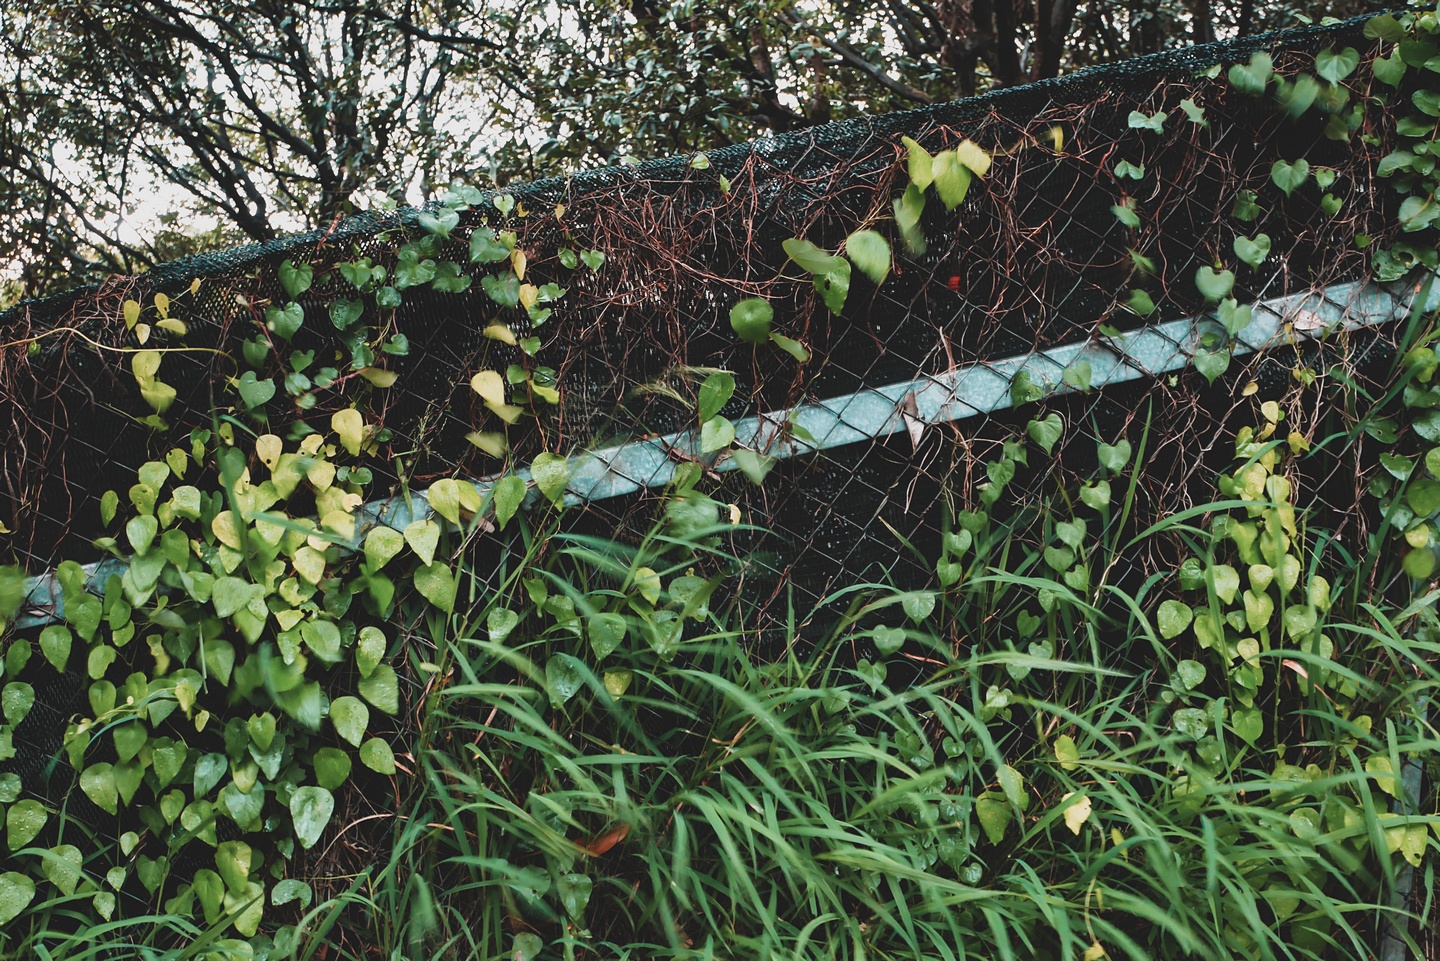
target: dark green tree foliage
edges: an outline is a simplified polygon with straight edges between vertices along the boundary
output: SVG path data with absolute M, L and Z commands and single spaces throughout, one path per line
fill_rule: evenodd
M 224 2 L 121 0 L 51 3 L 23 0 L 0 7 L 0 263 L 12 281 L 10 295 L 44 293 L 117 272 L 133 272 L 193 250 L 327 224 L 356 207 L 373 207 L 389 197 L 418 203 L 452 181 L 531 179 L 587 165 L 698 150 L 829 120 L 919 105 L 1054 75 L 1074 67 L 1291 23 L 1298 15 L 1348 11 L 1251 0 L 939 0 L 739 1 L 728 5 L 658 0 L 442 0 L 432 3 L 367 0 Z M 169 215 L 156 223 L 156 198 Z
M 486 117 L 458 108 L 454 98 L 482 68 L 491 84 L 500 74 L 489 61 L 507 46 L 502 26 L 462 4 L 321 3 L 97 0 L 83 3 L 20 3 L 0 10 L 4 82 L 0 92 L 0 164 L 5 170 L 4 253 L 23 272 L 27 293 L 85 278 L 85 265 L 130 272 L 185 251 L 183 236 L 140 223 L 137 230 L 122 226 L 128 212 L 159 195 L 187 230 L 218 224 L 218 237 L 205 241 L 265 240 L 289 230 L 328 223 L 358 204 L 370 206 L 417 183 L 449 179 L 448 163 L 471 152 L 467 138 L 486 125 Z

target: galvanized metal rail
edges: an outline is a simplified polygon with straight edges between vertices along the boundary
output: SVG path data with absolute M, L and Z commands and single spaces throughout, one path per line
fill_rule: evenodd
M 1171 374 L 1190 365 L 1208 337 L 1225 333 L 1214 311 L 1127 332 L 993 361 L 960 365 L 953 369 L 737 420 L 735 446 L 772 458 L 785 459 L 990 413 L 1011 406 L 1011 384 L 1022 372 L 1054 394 L 1073 390 L 1062 378 L 1066 371 L 1088 363 L 1093 388 Z M 1231 354 L 1241 356 L 1359 329 L 1399 322 L 1414 313 L 1440 310 L 1440 284 L 1428 283 L 1433 274 L 1387 286 L 1358 281 L 1255 302 L 1251 321 L 1235 338 Z M 698 431 L 689 430 L 579 453 L 570 457 L 565 501 L 570 505 L 620 496 L 669 484 L 681 462 L 700 460 L 716 471 L 738 470 L 740 463 L 728 452 L 702 454 Z M 363 505 L 352 550 L 368 530 L 379 523 L 401 530 L 414 520 L 433 515 L 423 490 Z M 16 622 L 21 628 L 38 626 L 63 619 L 63 595 L 53 570 L 30 580 L 28 597 Z M 101 594 L 109 575 L 123 571 L 122 561 L 112 558 L 86 565 L 87 588 Z M 474 480 L 483 497 L 496 478 Z M 515 472 L 529 482 L 528 469 Z

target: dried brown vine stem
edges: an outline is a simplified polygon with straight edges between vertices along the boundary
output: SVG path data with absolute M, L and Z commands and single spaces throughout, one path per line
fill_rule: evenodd
M 770 411 L 1103 336 L 1102 331 L 1146 324 L 1123 307 L 1127 291 L 1143 287 L 1168 319 L 1204 310 L 1192 280 L 1198 267 L 1219 260 L 1236 268 L 1241 299 L 1262 299 L 1361 278 L 1368 265 L 1354 238 L 1386 235 L 1370 174 L 1380 147 L 1326 140 L 1316 119 L 1292 120 L 1269 104 L 1195 72 L 1207 58 L 1181 54 L 927 110 L 822 128 L 711 154 L 706 165 L 684 158 L 548 181 L 512 191 L 527 215 L 510 217 L 534 284 L 554 282 L 570 290 L 543 328 L 536 364 L 554 367 L 564 402 L 551 415 L 508 430 L 515 458 L 681 429 L 693 422 L 683 372 L 723 367 L 736 373 L 739 402 L 750 411 Z M 208 398 L 226 398 L 230 369 L 214 358 L 238 353 L 240 340 L 263 334 L 263 306 L 281 296 L 273 268 L 283 256 L 315 268 L 305 328 L 292 346 L 327 358 L 337 345 L 322 306 L 348 289 L 333 269 L 359 254 L 392 266 L 399 237 L 393 217 L 342 223 L 268 253 L 242 252 L 12 312 L 0 325 L 0 380 L 9 430 L 0 518 L 18 532 L 12 543 L 32 567 L 83 554 L 94 531 L 95 501 L 114 476 L 170 443 L 118 412 L 145 413 L 116 351 L 131 347 L 119 319 L 121 301 L 183 290 L 197 271 L 206 280 L 185 308 L 191 349 L 166 368 L 179 390 L 174 433 L 208 425 Z M 777 611 L 823 598 L 840 570 L 909 582 L 929 576 L 928 561 L 899 546 L 896 533 L 922 554 L 933 551 L 942 514 L 972 505 L 984 468 L 1034 410 L 983 415 L 901 441 L 858 444 L 778 467 L 774 482 L 757 489 L 731 474 L 724 491 L 748 520 L 772 532 L 743 544 Z M 1163 515 L 1197 503 L 1253 405 L 1238 389 L 1253 379 L 1283 401 L 1302 433 L 1318 429 L 1291 367 L 1322 369 L 1344 356 L 1327 348 L 1304 355 L 1273 353 L 1238 362 L 1214 389 L 1193 372 L 1046 400 L 1067 426 L 1055 468 L 1024 471 L 1011 490 L 1019 502 L 1092 473 L 1094 441 L 1149 433 L 1134 491 L 1140 506 Z M 393 318 L 412 346 L 409 357 L 385 359 L 400 377 L 395 387 L 362 397 L 415 482 L 451 474 L 490 475 L 503 465 L 465 443 L 468 431 L 502 429 L 465 385 L 472 372 L 526 362 L 517 350 L 480 335 L 497 310 L 477 284 L 463 294 L 414 293 Z M 994 168 L 952 216 L 932 199 L 924 221 L 929 251 L 897 260 L 892 278 L 878 291 L 857 277 L 843 317 L 831 317 L 780 247 L 796 235 L 834 251 L 858 225 L 885 226 L 891 201 L 904 186 L 902 133 L 938 149 L 965 137 L 996 153 Z M 1296 485 L 1357 537 L 1366 531 L 1354 469 L 1321 458 Z M 1313 195 L 1283 198 L 1269 181 L 1271 163 L 1303 154 L 1334 171 L 1346 205 L 1336 217 L 1320 217 Z M 757 294 L 776 305 L 776 328 L 809 347 L 809 363 L 737 342 L 726 318 L 732 303 Z M 1353 25 L 1266 42 L 1282 75 L 1304 68 L 1336 37 L 1369 51 Z M 590 505 L 576 523 L 620 532 L 648 512 L 647 495 Z M 1229 246 L 1234 235 L 1264 231 L 1272 251 L 1260 269 L 1240 268 Z M 1349 364 L 1360 381 L 1388 350 L 1382 333 Z M 317 390 L 312 417 L 318 425 L 351 399 L 337 390 Z M 561 267 L 560 249 L 604 251 L 600 269 Z M 1240 222 L 1231 213 L 1241 189 L 1260 197 L 1258 219 Z M 1129 126 L 1130 112 L 1169 114 L 1160 133 Z M 1129 197 L 1140 215 L 1138 228 L 1121 225 L 1110 208 Z M 460 238 L 486 214 L 471 210 L 456 231 Z M 1226 48 L 1210 56 L 1243 60 L 1249 49 Z M 1138 179 L 1118 175 L 1121 160 L 1145 171 Z M 1178 106 L 1185 99 L 1204 111 L 1194 123 Z M 668 391 L 636 390 L 663 381 Z

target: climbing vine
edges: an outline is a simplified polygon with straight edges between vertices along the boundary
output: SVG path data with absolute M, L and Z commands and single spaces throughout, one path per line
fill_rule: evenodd
M 418 750 L 414 723 L 460 674 L 449 654 L 419 661 L 406 639 L 527 650 L 498 660 L 557 730 L 572 709 L 609 712 L 635 689 L 669 697 L 654 679 L 714 639 L 721 598 L 739 569 L 718 545 L 744 524 L 713 470 L 730 464 L 761 485 L 780 457 L 736 427 L 736 371 L 687 368 L 686 420 L 656 534 L 626 557 L 577 540 L 562 556 L 600 572 L 591 582 L 538 560 L 578 465 L 564 450 L 517 455 L 519 431 L 545 427 L 564 411 L 565 375 L 542 361 L 546 337 L 572 294 L 602 271 L 609 255 L 572 234 L 561 203 L 549 215 L 561 237 L 548 258 L 520 241 L 527 212 L 513 197 L 459 189 L 409 224 L 331 260 L 282 259 L 270 285 L 234 295 L 250 324 L 211 418 L 100 500 L 103 563 L 57 567 L 49 623 L 11 631 L 4 646 L 0 763 L 16 757 L 15 736 L 43 699 L 36 668 L 83 682 L 89 711 L 67 720 L 58 757 L 80 793 L 50 804 L 17 772 L 0 775 L 7 861 L 0 878 L 0 925 L 22 926 L 45 905 L 81 899 L 104 922 L 126 915 L 128 898 L 210 929 L 217 945 L 239 954 L 293 949 L 317 892 L 297 865 L 336 842 L 347 791 L 399 804 Z M 1145 439 L 1098 443 L 1090 475 L 1026 501 L 1019 480 L 1078 433 L 1049 403 L 1096 387 L 1083 357 L 1046 376 L 1023 368 L 1008 383 L 1017 424 L 976 467 L 928 562 L 934 582 L 856 603 L 832 633 L 858 652 L 835 687 L 814 696 L 810 719 L 825 736 L 850 737 L 878 723 L 850 705 L 886 695 L 889 672 L 908 661 L 954 667 L 965 643 L 1004 654 L 946 675 L 920 721 L 881 744 L 932 781 L 917 801 L 879 792 L 854 817 L 889 816 L 885 829 L 911 845 L 912 867 L 975 886 L 993 870 L 988 858 L 1056 825 L 1110 859 L 1140 846 L 1134 827 L 1099 787 L 1115 749 L 1105 728 L 1039 710 L 1084 660 L 1077 648 L 1117 623 L 1167 653 L 1155 671 L 1164 740 L 1134 765 L 1167 768 L 1166 801 L 1188 827 L 1238 773 L 1263 762 L 1274 803 L 1263 812 L 1303 841 L 1326 837 L 1341 864 L 1373 852 L 1420 865 L 1436 820 L 1403 808 L 1400 750 L 1380 738 L 1381 701 L 1370 678 L 1384 653 L 1357 640 L 1373 632 L 1356 583 L 1338 583 L 1323 532 L 1309 531 L 1292 471 L 1312 444 L 1299 393 L 1333 391 L 1341 375 L 1298 362 L 1283 399 L 1240 387 L 1256 419 L 1234 439 L 1235 466 L 1218 479 L 1220 502 L 1129 531 Z M 1418 266 L 1435 269 L 1440 98 L 1430 87 L 1440 31 L 1432 12 L 1373 17 L 1364 34 L 1382 46 L 1365 71 L 1355 47 L 1319 50 L 1310 69 L 1282 76 L 1264 52 L 1224 70 L 1225 84 L 1294 118 L 1320 115 L 1326 138 L 1375 146 L 1399 99 L 1391 149 L 1373 171 L 1394 189 L 1398 240 L 1367 238 L 1375 280 L 1396 282 Z M 782 271 L 728 304 L 729 331 L 757 361 L 812 364 L 814 345 L 803 330 L 776 321 L 779 292 L 842 316 L 856 282 L 880 289 L 933 246 L 925 230 L 932 196 L 953 215 L 1019 150 L 1065 155 L 1063 130 L 988 149 L 961 137 L 934 151 L 905 136 L 896 146 L 897 189 L 837 243 L 786 237 Z M 415 451 L 401 451 L 379 412 L 412 345 L 396 314 L 409 297 L 460 295 L 478 284 L 489 304 L 479 335 L 497 349 L 464 378 L 479 405 L 465 438 L 500 468 L 487 478 L 438 477 L 413 490 Z M 1385 445 L 1368 484 L 1390 543 L 1405 542 L 1401 571 L 1417 586 L 1434 576 L 1440 503 L 1440 400 L 1433 328 L 1414 320 L 1389 394 L 1336 430 Z M 1208 384 L 1222 383 L 1256 310 L 1237 294 L 1237 274 L 1268 263 L 1276 240 L 1252 226 L 1265 207 L 1308 198 L 1329 219 L 1361 196 L 1336 170 L 1299 156 L 1275 161 L 1266 184 L 1236 185 L 1220 255 L 1185 276 L 1206 309 L 1189 361 Z M 571 958 L 590 937 L 593 861 L 625 838 L 628 821 L 574 843 L 560 802 L 538 822 L 566 843 L 503 862 L 514 957 L 538 957 L 549 929 Z M 145 408 L 130 413 L 165 438 L 180 395 L 168 375 L 171 355 L 190 350 L 199 280 L 183 293 L 120 301 L 129 372 Z M 1159 253 L 1145 247 L 1141 186 L 1160 171 L 1120 158 L 1099 172 L 1118 192 L 1108 212 L 1127 233 L 1130 282 L 1093 336 L 1121 340 L 1130 321 L 1162 310 Z M 1328 884 L 1330 867 L 1314 862 L 1244 868 L 1295 942 L 1323 946 L 1334 921 L 1293 889 Z M 1118 562 L 1151 537 L 1185 554 L 1110 608 Z M 1126 128 L 1140 140 L 1208 126 L 1205 108 L 1190 96 L 1165 109 L 1132 111 Z M 478 541 L 497 533 L 527 545 L 525 565 L 489 582 L 473 561 Z M 0 608 L 13 615 L 31 592 L 21 574 L 0 572 Z M 1429 639 L 1440 628 L 1428 601 L 1404 608 L 1403 623 Z M 986 727 L 1035 718 L 1035 735 L 1013 750 Z M 1289 683 L 1312 706 L 1314 725 L 1293 731 Z M 1228 918 L 1229 947 L 1254 947 L 1254 928 Z M 815 446 L 802 425 L 787 420 L 776 433 Z M 919 413 L 897 410 L 919 447 Z M 1088 959 L 1108 950 L 1087 928 Z

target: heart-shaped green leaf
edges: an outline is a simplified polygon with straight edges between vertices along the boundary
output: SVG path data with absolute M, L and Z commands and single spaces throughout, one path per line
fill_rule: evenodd
M 158 533 L 158 521 L 154 516 L 142 515 L 130 519 L 126 525 L 126 536 L 132 548 L 136 554 L 146 554 Z
M 709 375 L 699 388 L 698 395 L 698 409 L 699 419 L 702 423 L 716 416 L 735 393 L 735 378 L 728 372 L 718 371 Z
M 80 880 L 82 865 L 82 852 L 78 847 L 68 844 L 61 844 L 47 851 L 42 862 L 42 873 L 67 897 L 74 894 Z
M 1405 27 L 1392 14 L 1384 13 L 1371 18 L 1365 22 L 1363 34 L 1367 39 L 1395 42 L 1404 39 L 1406 35 Z
M 904 628 L 883 626 L 875 629 L 872 635 L 877 651 L 882 655 L 887 656 L 896 652 L 903 646 L 907 636 Z
M 317 659 L 327 664 L 337 664 L 341 657 L 341 635 L 338 626 L 332 621 L 312 619 L 302 622 L 300 627 L 301 635 L 306 645 Z
M 514 475 L 507 475 L 495 483 L 492 495 L 496 513 L 497 524 L 502 530 L 522 505 L 528 489 L 523 479 Z
M 330 791 L 317 786 L 306 786 L 297 789 L 292 795 L 289 805 L 296 836 L 303 848 L 308 849 L 314 846 L 321 836 L 331 817 L 334 807 L 334 798 Z
M 1043 555 L 1044 560 L 1053 570 L 1062 572 L 1068 570 L 1075 562 L 1075 552 L 1067 547 L 1058 547 L 1052 546 L 1045 548 Z
M 381 525 L 373 528 L 367 533 L 364 543 L 364 552 L 367 565 L 372 572 L 382 569 L 401 550 L 405 543 L 405 538 L 401 533 L 387 526 Z
M 1428 517 L 1440 511 L 1440 482 L 1434 481 L 1427 478 L 1422 478 L 1413 482 L 1406 491 L 1406 499 L 1412 511 L 1421 518 Z
M 441 532 L 439 526 L 433 520 L 421 519 L 414 521 L 406 527 L 404 534 L 405 540 L 424 565 L 429 565 L 433 563 Z
M 1162 133 L 1164 124 L 1168 117 L 1167 112 L 1159 111 L 1149 115 L 1137 110 L 1131 110 L 1128 119 L 1128 126 L 1132 129 L 1145 129 L 1157 133 Z
M 1168 599 L 1162 602 L 1158 610 L 1156 624 L 1163 639 L 1172 639 L 1183 633 L 1189 626 L 1192 619 L 1192 612 L 1188 605 L 1174 599 Z
M 396 769 L 393 751 L 388 743 L 377 737 L 368 740 L 360 746 L 359 755 L 362 762 L 370 769 L 384 775 L 394 775 Z
M 86 767 L 79 778 L 82 790 L 99 808 L 112 815 L 116 813 L 119 796 L 114 770 L 111 764 L 102 762 Z
M 971 170 L 960 161 L 955 150 L 946 150 L 935 155 L 931 165 L 933 181 L 937 193 L 948 210 L 953 210 L 966 199 L 973 177 Z
M 569 481 L 569 464 L 565 457 L 552 453 L 546 452 L 540 454 L 532 461 L 530 470 L 537 487 L 556 507 L 562 506 L 567 485 Z
M 1232 336 L 1237 335 L 1249 326 L 1253 318 L 1253 308 L 1249 305 L 1240 305 L 1232 298 L 1225 298 L 1217 308 L 1217 316 L 1221 323 Z
M 1080 519 L 1069 521 L 1058 522 L 1055 526 L 1055 535 L 1060 541 L 1073 549 L 1079 550 L 1083 542 L 1088 526 L 1084 520 Z
M 437 266 L 430 283 L 433 290 L 443 293 L 461 293 L 469 288 L 473 279 L 470 275 L 464 273 L 459 265 L 450 261 L 440 261 Z M 518 302 L 518 287 L 517 289 L 517 304 Z
M 50 625 L 41 632 L 39 639 L 41 650 L 48 662 L 58 671 L 63 673 L 66 669 L 73 642 L 73 637 L 69 629 L 62 625 Z
M 120 802 L 128 806 L 131 802 L 141 784 L 144 773 L 144 768 L 138 758 L 114 764 L 112 771 L 117 794 Z
M 357 747 L 363 740 L 369 723 L 369 710 L 363 702 L 355 697 L 347 695 L 335 699 L 330 706 L 331 721 L 340 737 Z
M 1194 354 L 1194 366 L 1211 384 L 1227 370 L 1230 362 L 1230 354 L 1228 350 L 1223 348 L 1212 350 L 1198 347 Z
M 459 222 L 459 213 L 453 209 L 446 207 L 431 211 L 422 211 L 417 218 L 418 224 L 423 231 L 441 238 L 447 238 Z
M 1123 470 L 1129 462 L 1132 452 L 1132 446 L 1127 439 L 1121 438 L 1113 445 L 1102 443 L 1097 443 L 1097 456 L 1099 463 L 1109 471 L 1117 473 Z
M 586 619 L 586 633 L 597 661 L 602 660 L 616 650 L 623 641 L 626 633 L 626 623 L 624 617 L 617 613 L 597 613 Z
M 169 785 L 179 773 L 188 757 L 188 749 L 185 743 L 168 738 L 153 738 L 151 742 L 152 750 L 152 770 L 156 777 L 158 789 L 162 789 Z
M 224 776 L 228 769 L 229 763 L 225 754 L 211 753 L 203 756 L 197 760 L 193 774 L 193 788 L 195 797 L 202 798 L 209 794 Z
M 736 435 L 735 425 L 726 418 L 717 416 L 705 421 L 701 428 L 700 443 L 700 453 L 710 453 L 726 449 L 734 442 Z
M 500 276 L 486 275 L 481 278 L 481 285 L 489 298 L 498 305 L 504 308 L 514 307 L 519 303 L 520 287 L 519 279 L 512 273 L 508 272 Z
M 1316 73 L 1322 78 L 1334 84 L 1338 84 L 1350 76 L 1358 66 L 1360 58 L 1358 51 L 1352 47 L 1346 47 L 1340 50 L 1329 49 L 1320 52 L 1315 56 Z
M 1229 295 L 1235 284 L 1235 276 L 1233 272 L 1228 270 L 1217 270 L 1209 266 L 1202 266 L 1197 271 L 1195 278 L 1196 287 L 1202 295 L 1211 303 L 1217 303 Z
M 392 716 L 398 714 L 399 708 L 398 677 L 389 665 L 381 664 L 370 677 L 362 679 L 358 685 L 359 694 L 373 706 Z
M 853 232 L 846 240 L 845 250 L 850 262 L 877 286 L 883 283 L 891 268 L 891 250 L 888 241 L 878 233 L 872 230 L 865 229 Z
M 1027 426 L 1027 432 L 1032 440 L 1048 454 L 1051 453 L 1063 434 L 1064 424 L 1059 414 L 1052 412 L 1043 417 L 1031 420 Z
M 254 784 L 249 792 L 243 792 L 237 784 L 232 783 L 225 786 L 219 793 L 217 797 L 219 809 L 223 812 L 243 830 L 249 830 L 258 820 L 263 810 L 265 794 L 265 787 L 260 784 Z
M 801 364 L 809 360 L 809 351 L 801 342 L 772 331 L 769 336 L 770 341 Z
M 1102 510 L 1109 506 L 1111 491 L 1108 481 L 1101 480 L 1085 485 L 1079 492 L 1081 501 L 1093 510 Z
M 112 729 L 112 735 L 119 760 L 123 762 L 128 761 L 135 757 L 148 740 L 149 732 L 145 725 L 139 721 L 131 721 L 118 725 Z
M 245 607 L 263 591 L 263 587 L 235 577 L 220 577 L 214 582 L 211 592 L 211 601 L 217 615 L 223 618 L 232 616 Z
M 1232 710 L 1230 719 L 1232 728 L 1236 734 L 1249 744 L 1254 745 L 1262 735 L 1264 730 L 1263 716 L 1258 709 L 1251 707 L 1243 707 Z
M 739 337 L 746 342 L 755 343 L 762 343 L 768 338 L 773 317 L 773 309 L 767 301 L 759 298 L 748 298 L 739 302 L 732 307 L 729 315 L 731 326 Z
M 1227 75 L 1230 84 L 1242 93 L 1253 95 L 1263 94 L 1273 74 L 1273 61 L 1270 55 L 1262 50 L 1253 54 L 1248 64 L 1232 66 Z
M 561 707 L 575 695 L 584 685 L 584 676 L 581 663 L 572 656 L 564 654 L 555 654 L 550 657 L 545 666 L 546 683 L 552 705 L 557 708 Z
M 932 167 L 933 159 L 932 155 L 916 141 L 907 136 L 902 136 L 901 140 L 907 149 L 907 170 L 911 183 L 923 190 L 929 186 L 933 179 Z
M 223 684 L 230 684 L 230 674 L 235 668 L 235 646 L 222 638 L 215 638 L 215 640 L 204 642 L 204 668 L 218 681 Z
M 33 799 L 24 799 L 13 804 L 6 810 L 6 844 L 12 854 L 27 846 L 41 831 L 48 819 L 48 814 L 40 802 Z
M 266 324 L 268 330 L 284 340 L 289 341 L 301 327 L 304 321 L 304 309 L 297 303 L 292 301 L 280 307 L 270 306 L 266 311 Z
M 1196 660 L 1186 659 L 1177 662 L 1175 674 L 1181 685 L 1190 690 L 1196 690 L 1204 680 L 1206 675 L 1206 669 L 1204 665 Z
M 493 229 L 486 226 L 477 229 L 470 235 L 469 248 L 469 258 L 472 263 L 496 263 L 510 259 L 511 249 L 499 241 Z M 572 269 L 576 264 L 573 251 L 561 250 L 561 261 L 566 262 L 565 252 L 570 254 L 570 260 L 564 264 Z
M 1282 160 L 1276 160 L 1271 166 L 1271 180 L 1288 196 L 1305 183 L 1310 174 L 1310 166 L 1308 161 L 1303 157 L 1292 163 Z
M 373 626 L 365 626 L 359 631 L 356 643 L 356 666 L 363 677 L 369 677 L 385 656 L 387 643 L 384 633 L 380 629 Z
M 35 884 L 31 879 L 17 872 L 8 871 L 0 875 L 0 928 L 3 928 L 20 915 L 33 899 L 35 894 Z
M 302 293 L 309 289 L 313 281 L 313 268 L 307 263 L 298 266 L 291 260 L 287 258 L 280 265 L 277 272 L 282 287 L 292 301 Z
M 934 611 L 936 604 L 936 595 L 930 591 L 917 591 L 901 596 L 901 607 L 912 621 L 918 624 L 926 620 Z
M 9 725 L 18 725 L 30 711 L 34 703 L 35 693 L 32 685 L 22 682 L 10 682 L 0 692 L 0 711 Z
M 519 622 L 519 615 L 514 611 L 504 608 L 494 608 L 488 613 L 486 622 L 488 639 L 493 643 L 501 643 L 510 635 Z
M 1280 107 L 1292 117 L 1298 117 L 1304 114 L 1313 104 L 1322 91 L 1319 81 L 1307 74 L 1301 74 L 1292 81 L 1282 78 L 1277 78 L 1276 100 Z
M 364 313 L 364 304 L 357 300 L 335 300 L 330 303 L 328 313 L 333 325 L 337 330 L 345 331 L 361 319 Z M 303 368 L 294 367 L 297 371 Z
M 1409 232 L 1423 230 L 1435 223 L 1440 216 L 1440 204 L 1433 195 L 1412 195 L 1402 203 L 1399 213 L 1399 220 L 1403 230 Z
M 1125 304 L 1130 311 L 1141 317 L 1147 317 L 1156 311 L 1156 307 L 1150 294 L 1146 291 L 1137 289 L 1130 292 L 1129 296 Z
M 1233 241 L 1233 249 L 1241 261 L 1252 267 L 1259 267 L 1269 254 L 1271 247 L 1271 239 L 1266 233 L 1260 233 L 1253 239 L 1242 236 L 1235 237 Z
M 453 612 L 458 586 L 450 567 L 443 562 L 437 561 L 419 569 L 413 576 L 415 587 L 424 598 L 437 608 L 447 613 Z
M 322 787 L 332 791 L 336 790 L 348 779 L 352 766 L 350 756 L 340 748 L 324 747 L 315 752 L 312 763 L 317 783 Z

